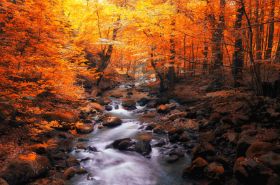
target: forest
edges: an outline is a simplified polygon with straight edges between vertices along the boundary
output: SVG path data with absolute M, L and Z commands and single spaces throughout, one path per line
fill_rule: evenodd
M 30 0 L 0 0 L 0 185 L 279 185 L 280 181 L 280 5 L 280 0 L 50 0 L 46 1 Z

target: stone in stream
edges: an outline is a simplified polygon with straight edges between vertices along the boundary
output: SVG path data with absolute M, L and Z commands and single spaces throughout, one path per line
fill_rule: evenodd
M 135 145 L 135 151 L 143 155 L 147 155 L 150 154 L 151 150 L 152 152 L 152 148 L 150 142 L 151 141 L 137 141 Z
M 113 107 L 110 105 L 105 105 L 105 110 L 108 111 L 112 111 Z
M 144 106 L 147 105 L 150 100 L 146 98 L 141 98 L 141 99 L 137 101 L 140 106 Z
M 109 117 L 105 117 L 103 120 L 103 126 L 110 127 L 114 127 L 118 126 L 122 124 L 122 120 L 118 117 L 112 116 L 107 116 Z
M 123 139 L 115 140 L 112 144 L 113 148 L 120 150 L 127 150 L 133 145 L 133 141 L 129 138 L 125 138 Z
M 134 100 L 130 99 L 125 99 L 127 100 L 123 100 L 122 105 L 125 109 L 130 110 L 135 110 L 136 108 L 136 102 Z

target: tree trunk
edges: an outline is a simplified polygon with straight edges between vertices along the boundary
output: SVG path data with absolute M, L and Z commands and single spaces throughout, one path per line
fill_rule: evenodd
M 242 71 L 244 63 L 243 58 L 244 60 L 244 53 L 242 43 L 242 36 L 239 32 L 240 29 L 242 25 L 242 19 L 244 12 L 242 6 L 243 5 L 238 4 L 236 15 L 235 26 L 235 32 L 236 30 L 235 37 L 235 44 L 233 57 L 232 68 L 232 72 L 234 80 L 234 85 L 237 86 L 239 85 L 239 80 L 243 79 L 242 78 Z
M 270 21 L 271 21 L 268 28 L 268 35 L 267 48 L 265 54 L 265 59 L 270 59 L 271 57 L 272 50 L 273 46 L 274 32 L 274 16 L 275 12 L 274 14 L 275 6 L 275 0 L 271 0 L 270 14 L 269 18 L 270 16 Z
M 174 85 L 176 77 L 175 68 L 175 59 L 176 55 L 175 44 L 175 27 L 176 21 L 175 23 L 175 18 L 173 17 L 170 25 L 172 29 L 171 31 L 170 38 L 170 53 L 169 64 L 168 69 L 167 78 L 169 82 L 169 86 L 172 88 Z

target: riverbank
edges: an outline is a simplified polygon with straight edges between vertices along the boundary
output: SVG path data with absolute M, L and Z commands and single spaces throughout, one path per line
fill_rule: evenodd
M 63 117 L 64 121 L 54 122 L 49 122 L 44 125 L 24 125 L 20 127 L 10 126 L 1 130 L 4 135 L 9 135 L 9 139 L 1 140 L 1 145 L 4 149 L 1 153 L 2 164 L 1 177 L 10 184 L 51 184 L 58 185 L 67 183 L 76 184 L 78 182 L 69 179 L 97 180 L 96 177 L 86 165 L 91 160 L 95 160 L 96 152 L 101 151 L 112 159 L 112 153 L 108 154 L 107 145 L 112 144 L 113 151 L 124 157 L 121 161 L 112 164 L 118 166 L 123 161 L 132 159 L 123 153 L 131 152 L 134 160 L 141 156 L 142 163 L 148 164 L 156 159 L 157 163 L 153 163 L 154 167 L 158 164 L 165 164 L 156 169 L 169 169 L 169 175 L 177 178 L 178 184 L 241 184 L 277 184 L 279 180 L 279 118 L 280 112 L 278 100 L 255 96 L 246 89 L 234 89 L 226 88 L 209 92 L 210 87 L 202 81 L 198 84 L 193 80 L 186 83 L 178 84 L 173 90 L 163 95 L 157 93 L 155 86 L 144 86 L 136 87 L 132 85 L 122 86 L 106 91 L 99 97 L 91 95 L 82 101 L 77 109 L 78 115 L 69 113 Z M 114 132 L 115 128 L 120 131 L 119 137 L 112 137 L 105 145 L 95 146 L 99 141 L 92 142 L 90 137 L 97 139 L 105 132 Z M 133 121 L 131 127 L 135 129 L 132 135 L 126 134 L 130 127 L 121 128 L 131 123 L 121 125 L 123 117 L 123 110 L 136 116 L 139 121 Z M 90 154 L 90 158 L 77 156 L 74 152 Z M 145 184 L 157 184 L 157 181 L 152 181 Z M 119 172 L 118 177 L 122 177 L 123 173 Z M 117 111 L 116 119 L 112 115 Z M 6 185 L 3 179 L 0 184 Z M 131 175 L 132 182 L 135 176 Z M 176 183 L 173 177 L 172 183 Z M 145 107 L 140 109 L 136 106 Z M 177 164 L 181 164 L 180 169 Z M 103 155 L 100 156 L 104 160 Z

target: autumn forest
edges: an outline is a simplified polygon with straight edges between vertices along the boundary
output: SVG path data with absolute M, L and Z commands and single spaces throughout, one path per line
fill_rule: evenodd
M 254 185 L 278 185 L 280 181 L 280 9 L 280 0 L 50 0 L 46 1 L 30 0 L 0 0 L 0 185 L 181 185 Z

